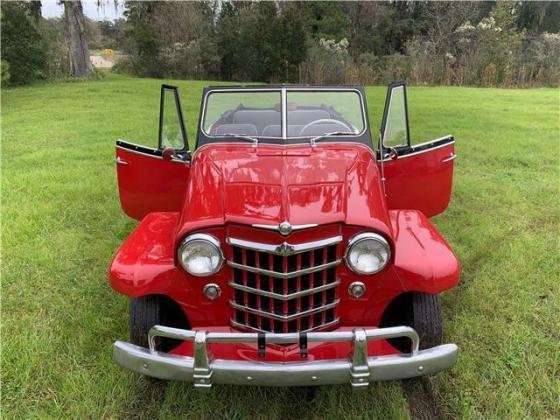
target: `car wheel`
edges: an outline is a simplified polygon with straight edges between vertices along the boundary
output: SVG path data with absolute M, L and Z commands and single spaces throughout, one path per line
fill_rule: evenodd
M 401 295 L 394 299 L 388 306 L 383 315 L 380 325 L 380 327 L 390 327 L 403 325 L 412 327 L 418 334 L 420 339 L 420 349 L 427 349 L 441 344 L 443 331 L 442 324 L 441 309 L 440 298 L 438 294 L 431 294 L 420 292 L 409 292 Z M 397 338 L 386 340 L 395 348 L 402 352 L 410 352 L 410 340 L 405 338 Z
M 154 325 L 161 325 L 179 328 L 188 328 L 188 324 L 184 315 L 175 302 L 170 299 L 160 295 L 151 295 L 138 298 L 131 298 L 129 304 L 129 319 L 130 337 L 133 344 L 144 347 L 149 347 L 148 340 L 148 333 Z M 183 341 L 167 338 L 156 338 L 156 350 L 164 352 L 168 352 L 181 343 Z
M 420 338 L 420 349 L 425 349 L 437 346 L 442 344 L 443 332 L 440 297 L 436 294 L 418 293 L 412 293 L 412 302 L 413 322 L 411 326 L 416 330 Z

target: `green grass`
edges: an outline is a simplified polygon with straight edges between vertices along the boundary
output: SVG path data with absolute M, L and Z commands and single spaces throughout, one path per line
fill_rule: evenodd
M 238 388 L 218 385 L 212 393 L 195 392 L 188 384 L 174 383 L 161 392 L 136 375 L 120 369 L 111 360 L 112 341 L 127 338 L 127 299 L 110 290 L 105 273 L 112 254 L 135 226 L 119 209 L 113 160 L 115 139 L 124 138 L 149 145 L 156 145 L 160 80 L 111 77 L 98 81 L 41 85 L 2 91 L 2 373 L 2 414 L 7 418 L 42 417 L 116 417 L 341 418 L 407 418 L 409 407 L 398 382 L 375 384 L 364 394 L 353 394 L 348 386 L 319 388 L 313 401 L 304 400 L 299 389 Z M 449 133 L 456 135 L 458 155 L 452 202 L 447 212 L 433 220 L 458 254 L 463 266 L 462 285 L 444 295 L 445 341 L 456 342 L 462 350 L 456 367 L 430 379 L 441 414 L 454 418 L 560 417 L 559 154 L 559 91 L 550 89 L 516 90 L 417 87 L 409 90 L 412 136 L 418 142 Z M 208 83 L 179 81 L 191 141 L 197 124 L 201 89 Z M 385 93 L 384 87 L 367 88 L 371 124 L 378 127 Z

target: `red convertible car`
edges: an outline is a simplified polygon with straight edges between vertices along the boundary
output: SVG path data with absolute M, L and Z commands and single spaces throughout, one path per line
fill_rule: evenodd
M 141 222 L 117 252 L 109 268 L 110 284 L 116 291 L 130 297 L 130 342 L 118 341 L 114 343 L 114 360 L 121 366 L 141 374 L 161 379 L 189 381 L 199 388 L 210 388 L 214 383 L 288 386 L 350 383 L 355 389 L 365 388 L 372 381 L 408 378 L 437 372 L 453 365 L 459 352 L 456 344 L 442 344 L 442 325 L 439 293 L 458 284 L 461 269 L 455 254 L 428 218 L 445 211 L 450 198 L 455 155 L 452 135 L 412 145 L 409 131 L 406 86 L 392 83 L 388 90 L 380 134 L 372 137 L 364 89 L 359 86 L 286 86 L 212 87 L 204 88 L 196 138 L 189 147 L 177 88 L 162 85 L 158 148 L 150 148 L 118 140 L 116 157 L 120 202 L 125 213 Z

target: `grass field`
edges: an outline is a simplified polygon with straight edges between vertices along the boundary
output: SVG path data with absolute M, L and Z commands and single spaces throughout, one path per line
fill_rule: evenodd
M 111 76 L 99 81 L 41 85 L 2 91 L 2 323 L 2 418 L 116 417 L 261 418 L 408 418 L 410 406 L 399 382 L 375 384 L 365 393 L 352 393 L 349 386 L 318 388 L 314 399 L 306 399 L 298 389 L 237 388 L 218 385 L 211 393 L 195 392 L 188 384 L 176 383 L 158 389 L 137 376 L 120 369 L 110 360 L 113 340 L 127 338 L 127 299 L 113 292 L 106 282 L 106 269 L 111 256 L 135 226 L 119 209 L 113 158 L 115 139 L 120 138 L 155 146 L 160 81 Z M 418 142 L 449 133 L 456 135 L 458 155 L 452 202 L 447 212 L 433 220 L 459 255 L 463 268 L 461 285 L 443 296 L 445 340 L 459 344 L 461 351 L 457 366 L 426 381 L 439 415 L 451 418 L 560 418 L 560 249 L 559 245 L 560 119 L 560 91 L 551 89 L 517 90 L 446 88 L 413 88 L 409 90 L 412 136 Z M 198 116 L 202 82 L 178 81 L 191 140 Z M 386 88 L 373 86 L 367 90 L 371 123 L 378 127 Z

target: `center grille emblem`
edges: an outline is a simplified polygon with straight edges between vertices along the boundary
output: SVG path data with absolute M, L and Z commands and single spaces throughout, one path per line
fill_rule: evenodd
M 294 254 L 294 247 L 290 244 L 286 242 L 284 242 L 276 248 L 276 251 L 279 255 L 284 256 L 289 256 Z
M 278 227 L 279 232 L 284 236 L 285 236 L 289 235 L 292 231 L 292 226 L 289 222 L 285 221 L 281 223 L 280 223 Z

